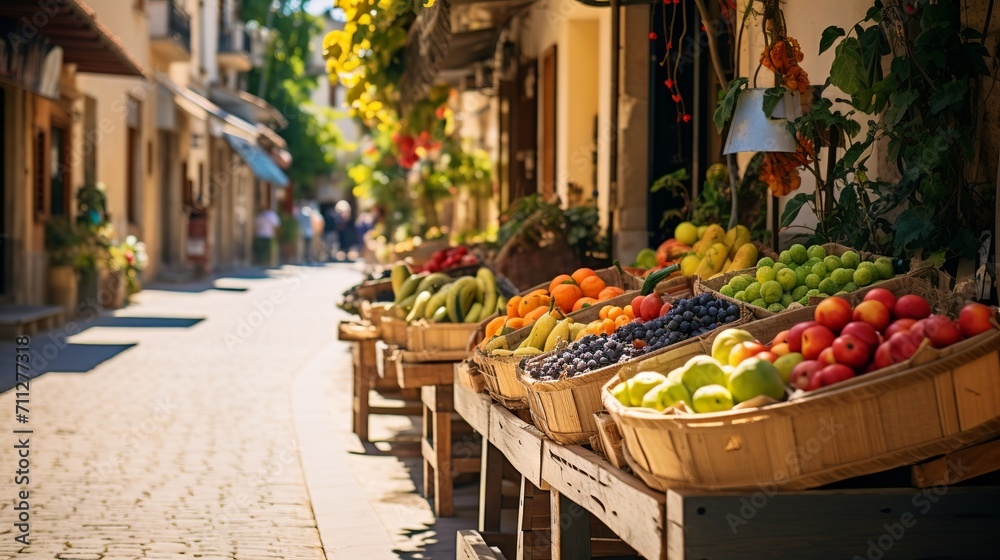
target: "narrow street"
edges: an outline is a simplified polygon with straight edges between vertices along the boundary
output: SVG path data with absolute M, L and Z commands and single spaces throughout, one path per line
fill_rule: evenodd
M 31 343 L 35 363 L 46 362 L 48 372 L 30 384 L 30 424 L 14 426 L 14 390 L 0 394 L 3 480 L 10 481 L 18 465 L 13 429 L 30 428 L 30 548 L 15 543 L 14 487 L 5 481 L 0 507 L 0 558 L 88 559 L 165 558 L 396 558 L 440 557 L 425 546 L 437 541 L 427 527 L 434 522 L 426 502 L 416 494 L 404 460 L 350 455 L 365 451 L 349 431 L 350 349 L 335 340 L 335 326 L 343 314 L 333 305 L 341 292 L 361 278 L 359 273 L 345 264 L 325 267 L 293 267 L 220 279 L 214 283 L 144 290 L 133 307 L 80 324 L 65 346 L 60 336 L 36 335 Z M 395 418 L 380 428 L 394 435 L 415 429 L 409 418 Z M 395 495 L 389 506 L 371 505 L 367 496 Z M 442 531 L 443 546 L 453 546 L 453 532 Z M 0 355 L 13 358 L 13 347 L 0 349 Z

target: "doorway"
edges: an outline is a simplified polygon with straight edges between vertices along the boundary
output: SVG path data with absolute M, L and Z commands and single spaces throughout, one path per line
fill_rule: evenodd
M 557 160 L 557 113 L 558 109 L 557 96 L 557 46 L 554 45 L 547 50 L 542 59 L 541 78 L 542 141 L 541 154 L 541 169 L 542 191 L 544 198 L 549 199 L 556 192 Z

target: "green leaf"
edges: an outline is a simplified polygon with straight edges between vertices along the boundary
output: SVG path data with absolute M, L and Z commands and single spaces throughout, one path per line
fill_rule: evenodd
M 819 48 L 819 54 L 821 54 L 827 50 L 833 45 L 834 41 L 840 37 L 845 36 L 846 32 L 842 28 L 835 26 L 830 26 L 823 31 Z
M 762 106 L 764 114 L 767 118 L 771 118 L 774 110 L 778 104 L 784 97 L 786 90 L 784 87 L 773 87 L 765 90 Z
M 748 84 L 749 79 L 745 77 L 741 77 L 731 81 L 722 102 L 718 106 L 714 115 L 714 121 L 720 133 L 727 122 L 729 122 L 732 118 L 741 89 Z
M 932 114 L 936 114 L 951 106 L 963 101 L 968 90 L 969 86 L 968 81 L 964 80 L 955 80 L 945 84 L 936 90 L 930 97 L 929 101 Z
M 856 38 L 848 37 L 837 45 L 835 58 L 830 70 L 830 83 L 841 89 L 845 93 L 852 96 L 868 88 L 867 79 L 867 74 L 864 63 L 860 43 Z
M 934 224 L 919 215 L 916 210 L 911 208 L 903 211 L 897 218 L 894 224 L 893 229 L 895 233 L 894 240 L 894 244 L 897 251 L 906 247 L 913 243 L 929 238 L 932 234 L 934 230 Z
M 890 117 L 887 113 L 887 119 L 889 122 L 890 126 L 895 126 L 904 118 L 907 111 L 911 105 L 921 97 L 920 91 L 914 90 L 906 90 L 893 97 L 892 102 L 894 114 Z
M 804 193 L 799 193 L 787 201 L 780 221 L 780 227 L 784 228 L 790 226 L 798 216 L 803 206 L 811 201 L 811 197 Z

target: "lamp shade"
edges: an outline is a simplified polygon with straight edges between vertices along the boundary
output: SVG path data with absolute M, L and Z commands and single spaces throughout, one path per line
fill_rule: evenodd
M 724 151 L 725 155 L 743 152 L 795 152 L 797 147 L 795 137 L 787 130 L 787 125 L 802 115 L 799 92 L 786 91 L 782 100 L 778 102 L 770 118 L 765 115 L 763 107 L 765 88 L 750 88 L 739 94 Z

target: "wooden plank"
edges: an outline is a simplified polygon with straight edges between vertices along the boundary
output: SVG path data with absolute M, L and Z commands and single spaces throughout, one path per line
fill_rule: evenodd
M 421 387 L 421 398 L 423 403 L 430 409 L 436 412 L 450 412 L 454 411 L 454 401 L 453 397 L 454 389 L 453 385 L 430 385 Z
M 459 381 L 460 373 L 456 371 L 454 383 L 454 405 L 457 412 L 469 425 L 484 437 L 488 437 L 489 423 L 489 418 L 492 401 L 488 395 L 474 393 Z
M 919 488 L 928 488 L 941 485 L 950 485 L 993 472 L 1000 470 L 1000 439 L 966 448 L 927 462 L 912 466 L 912 476 L 914 485 Z
M 341 341 L 355 342 L 362 341 L 372 341 L 378 339 L 379 335 L 379 329 L 370 324 L 357 323 L 342 321 L 338 326 L 338 339 Z
M 552 552 L 551 556 L 553 560 L 589 560 L 591 556 L 590 515 L 588 511 L 576 504 L 565 495 L 552 488 L 550 492 L 551 506 L 551 532 Z
M 395 363 L 397 377 L 401 388 L 417 388 L 432 385 L 451 385 L 453 381 L 453 365 L 449 363 L 407 363 L 399 361 Z
M 542 478 L 542 452 L 544 435 L 533 426 L 516 417 L 509 411 L 498 405 L 493 405 L 490 410 L 489 441 L 497 447 L 519 472 L 530 482 L 537 487 L 544 489 L 548 487 Z
M 626 543 L 648 560 L 659 560 L 665 558 L 666 496 L 662 493 L 652 490 L 638 479 L 615 467 L 594 453 L 579 446 L 564 446 L 546 440 L 542 455 L 542 477 L 551 487 L 596 516 Z
M 500 560 L 504 557 L 492 549 L 478 532 L 469 530 L 461 530 L 457 532 L 456 549 L 456 560 Z
M 410 363 L 439 362 L 449 362 L 453 363 L 462 361 L 469 357 L 470 351 L 464 350 L 440 351 L 415 351 L 405 350 L 401 351 L 400 357 L 402 361 Z
M 991 559 L 996 557 L 996 529 L 1000 524 L 1000 487 L 963 488 L 939 486 L 932 489 L 885 489 L 772 493 L 765 490 L 751 494 L 715 494 L 672 491 L 668 493 L 669 539 L 669 559 L 744 560 L 752 550 L 773 558 L 890 558 Z
M 483 443 L 482 448 L 480 482 L 478 531 L 500 532 L 501 524 L 501 512 L 503 508 L 503 501 L 502 490 L 504 457 L 498 449 L 486 439 Z M 460 390 L 456 388 L 456 397 Z
M 540 560 L 552 558 L 551 547 L 550 497 L 548 491 L 540 489 L 530 482 L 526 477 L 522 476 L 520 480 L 520 487 L 517 528 L 516 559 L 521 560 Z
M 395 348 L 380 340 L 376 342 L 376 365 L 377 373 L 380 378 L 385 378 L 391 376 L 396 377 L 396 365 L 393 356 L 395 352 Z

